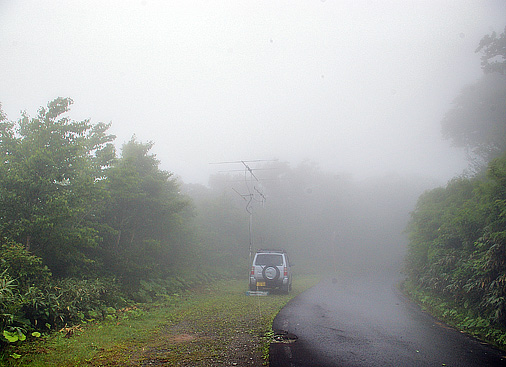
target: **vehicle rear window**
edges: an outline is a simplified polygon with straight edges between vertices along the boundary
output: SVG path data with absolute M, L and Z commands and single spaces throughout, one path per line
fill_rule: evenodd
M 259 265 L 261 266 L 268 265 L 279 266 L 283 265 L 283 259 L 282 255 L 278 254 L 257 254 L 256 260 L 255 261 L 255 265 Z

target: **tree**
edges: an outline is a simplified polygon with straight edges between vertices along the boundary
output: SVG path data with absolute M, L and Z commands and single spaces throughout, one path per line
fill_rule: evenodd
M 185 246 L 189 245 L 184 217 L 190 202 L 179 193 L 178 183 L 171 173 L 159 169 L 159 163 L 154 154 L 148 154 L 154 143 L 140 143 L 133 137 L 129 142 L 123 145 L 121 158 L 116 161 L 108 172 L 108 176 L 105 181 L 110 197 L 102 217 L 111 230 L 104 234 L 105 239 L 104 248 L 107 267 L 123 278 L 129 281 L 163 277 L 178 261 L 182 261 Z
M 482 68 L 485 73 L 495 73 L 506 74 L 506 26 L 505 31 L 497 37 L 496 31 L 489 35 L 484 36 L 480 42 L 478 47 L 475 52 L 482 52 L 481 60 Z
M 482 52 L 482 67 L 484 74 L 477 82 L 465 87 L 453 102 L 453 107 L 445 116 L 442 122 L 442 131 L 443 137 L 452 141 L 454 145 L 465 149 L 473 171 L 477 172 L 484 168 L 491 160 L 499 156 L 506 148 L 506 104 L 504 103 L 506 95 L 506 30 L 498 37 L 495 32 L 483 37 L 476 52 Z
M 26 250 L 30 250 L 44 259 L 55 275 L 61 276 L 78 272 L 80 268 L 92 266 L 94 261 L 86 256 L 87 249 L 96 246 L 98 241 L 97 232 L 91 223 L 93 219 L 92 215 L 104 197 L 103 186 L 101 182 L 109 165 L 115 154 L 112 142 L 115 136 L 106 134 L 110 124 L 91 124 L 89 120 L 81 121 L 74 121 L 64 115 L 74 101 L 68 98 L 58 98 L 39 109 L 37 117 L 31 118 L 25 111 L 17 122 L 8 122 L 4 115 L 0 124 L 0 235 L 24 244 Z
M 213 182 L 209 188 L 195 184 L 187 184 L 184 188 L 194 203 L 196 214 L 194 220 L 196 232 L 200 235 L 199 241 L 201 245 L 199 249 L 206 259 L 206 266 L 218 267 L 222 271 L 238 274 L 244 273 L 249 266 L 246 262 L 248 255 L 249 242 L 248 237 L 248 214 L 244 209 L 246 203 L 234 192 L 230 188 L 216 187 L 217 182 Z M 221 177 L 214 176 L 210 181 L 219 179 Z M 238 197 L 242 202 L 237 203 Z
M 452 141 L 455 146 L 465 148 L 470 162 L 477 171 L 486 164 L 506 150 L 506 105 L 505 101 L 506 91 L 506 75 L 494 74 L 483 75 L 479 81 L 464 88 L 454 101 L 452 109 L 446 114 L 442 122 L 442 131 L 443 137 Z

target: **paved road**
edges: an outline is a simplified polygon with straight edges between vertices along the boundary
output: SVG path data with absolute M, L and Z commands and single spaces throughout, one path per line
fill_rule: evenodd
M 286 342 L 271 344 L 270 367 L 298 366 L 303 367 L 322 366 L 453 366 L 463 367 L 478 366 L 506 366 L 506 361 L 500 352 L 439 323 L 406 299 L 396 290 L 395 285 L 400 279 L 398 275 L 379 275 L 331 279 L 326 280 L 292 300 L 276 317 L 273 324 L 274 330 L 283 330 L 289 332 Z M 289 343 L 293 338 L 293 334 L 298 338 L 295 342 Z

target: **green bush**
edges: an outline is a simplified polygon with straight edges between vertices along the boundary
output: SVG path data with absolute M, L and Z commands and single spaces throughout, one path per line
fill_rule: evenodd
M 19 305 L 16 298 L 16 285 L 14 280 L 8 274 L 5 269 L 4 271 L 0 273 L 0 331 L 3 331 L 13 323 L 16 312 Z
M 4 242 L 0 248 L 0 271 L 6 271 L 11 277 L 15 279 L 20 292 L 27 291 L 29 287 L 36 286 L 42 286 L 46 285 L 51 277 L 51 273 L 47 267 L 42 264 L 42 259 L 25 250 L 22 245 L 7 241 L 4 240 Z
M 50 285 L 43 288 L 31 287 L 23 296 L 22 308 L 25 317 L 29 319 L 33 327 L 43 329 L 49 325 L 54 328 L 58 328 L 68 325 L 76 324 L 87 318 L 105 318 L 107 307 L 121 307 L 126 305 L 127 303 L 119 291 L 119 288 L 114 280 L 107 279 L 81 280 L 70 278 L 66 278 L 61 280 L 55 281 Z
M 471 312 L 473 320 L 479 320 L 475 326 L 481 326 L 485 323 L 501 328 L 506 328 L 506 230 L 506 155 L 491 162 L 486 176 L 454 179 L 444 188 L 440 188 L 427 192 L 420 197 L 408 228 L 410 240 L 410 244 L 407 261 L 407 273 L 411 282 L 425 292 L 434 294 L 462 309 Z M 461 324 L 465 327 L 471 324 L 469 320 Z

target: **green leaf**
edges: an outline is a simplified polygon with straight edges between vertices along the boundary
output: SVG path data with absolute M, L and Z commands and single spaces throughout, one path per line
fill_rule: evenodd
M 10 332 L 6 330 L 3 331 L 3 335 L 7 340 L 7 341 L 11 343 L 15 342 L 19 340 L 18 333 L 16 332 Z
M 26 335 L 24 334 L 18 330 L 17 332 L 19 341 L 23 341 L 26 340 Z
M 22 356 L 16 353 L 14 353 L 9 356 L 15 359 L 18 359 L 22 357 Z
M 41 335 L 41 333 L 39 332 L 33 332 L 30 334 L 34 337 L 35 337 L 39 338 Z

